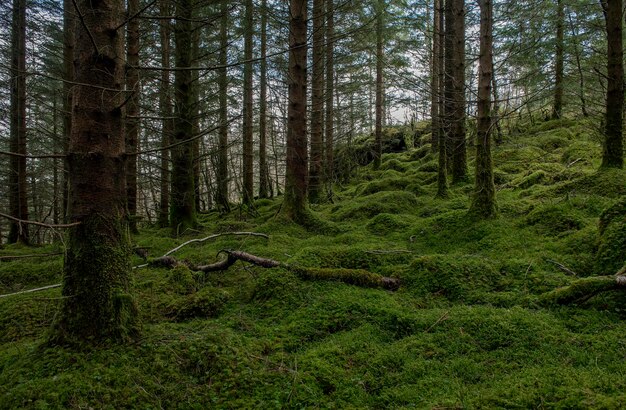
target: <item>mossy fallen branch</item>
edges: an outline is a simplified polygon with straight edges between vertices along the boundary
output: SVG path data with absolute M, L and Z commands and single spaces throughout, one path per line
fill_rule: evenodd
M 210 272 L 226 270 L 238 260 L 244 261 L 260 267 L 269 268 L 281 267 L 295 274 L 303 279 L 312 280 L 325 280 L 338 281 L 358 286 L 365 287 L 381 288 L 391 290 L 396 290 L 400 287 L 400 282 L 398 278 L 385 277 L 362 269 L 326 268 L 313 268 L 294 266 L 278 261 L 272 259 L 264 258 L 243 251 L 223 250 L 218 253 L 226 253 L 226 258 L 209 265 L 194 265 L 185 261 L 181 262 L 170 256 L 166 256 L 154 259 L 150 262 L 150 266 L 163 267 L 170 269 L 180 265 L 186 266 L 192 270 L 206 272 Z
M 603 292 L 615 290 L 622 290 L 626 288 L 626 272 L 620 272 L 619 274 L 611 276 L 603 276 L 583 278 L 572 283 L 571 285 L 553 290 L 540 296 L 539 301 L 540 305 L 561 305 L 582 303 Z

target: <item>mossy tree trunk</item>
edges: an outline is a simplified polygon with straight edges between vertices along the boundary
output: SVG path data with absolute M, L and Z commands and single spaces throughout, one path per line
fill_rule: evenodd
M 171 149 L 172 168 L 171 179 L 171 193 L 170 224 L 174 234 L 176 235 L 196 226 L 196 218 L 193 155 L 193 126 L 195 109 L 194 105 L 195 97 L 192 67 L 193 63 L 193 48 L 192 41 L 198 37 L 193 35 L 193 12 L 194 2 L 190 0 L 181 0 L 176 3 L 176 14 L 177 18 L 174 31 L 175 39 L 175 63 L 177 70 L 175 76 L 175 113 L 173 143 L 178 144 Z
M 227 94 L 228 90 L 227 63 L 228 39 L 228 0 L 222 0 L 220 11 L 220 40 L 219 63 L 222 68 L 219 69 L 218 77 L 219 97 L 219 119 L 220 123 L 219 127 L 218 146 L 216 178 L 217 182 L 216 203 L 220 212 L 230 212 L 228 181 L 228 98 Z
M 605 138 L 603 147 L 602 168 L 612 167 L 623 168 L 623 129 L 624 88 L 623 43 L 622 35 L 623 27 L 623 17 L 622 0 L 601 0 L 606 22 L 607 42 L 607 88 L 605 122 Z
M 324 0 L 313 0 L 313 24 L 312 77 L 311 118 L 311 153 L 309 173 L 309 185 L 308 189 L 309 201 L 312 203 L 319 203 L 322 189 L 322 163 L 324 143 L 323 138 L 324 87 L 324 54 L 323 50 L 324 46 Z
M 480 52 L 479 61 L 478 100 L 477 104 L 478 114 L 477 132 L 475 189 L 470 211 L 473 214 L 481 218 L 489 218 L 495 216 L 496 210 L 495 189 L 491 151 L 491 131 L 492 127 L 491 114 L 491 92 L 493 61 L 492 59 L 493 47 L 492 29 L 493 25 L 492 0 L 480 0 Z
M 9 203 L 10 213 L 12 217 L 23 220 L 28 220 L 28 208 L 26 162 L 27 145 L 26 138 L 26 16 L 26 0 L 13 0 L 11 44 L 11 60 L 10 117 L 10 151 L 19 155 L 10 156 L 9 191 Z M 19 242 L 29 244 L 28 226 L 11 220 L 8 242 L 13 243 Z
M 97 2 L 78 0 L 77 7 L 82 13 L 82 23 L 75 26 L 76 31 L 74 103 L 72 115 L 72 130 L 68 155 L 71 176 L 70 199 L 70 222 L 81 222 L 70 230 L 68 247 L 64 265 L 61 313 L 52 333 L 51 343 L 101 342 L 106 339 L 125 340 L 135 334 L 137 327 L 137 316 L 134 302 L 130 294 L 130 252 L 126 208 L 125 137 L 123 124 L 124 32 L 116 29 L 125 20 L 123 0 L 104 0 Z
M 307 78 L 307 0 L 290 0 L 289 70 L 288 91 L 287 151 L 284 201 L 281 212 L 282 214 L 298 223 L 305 222 L 308 214 L 307 193 L 308 170 L 307 168 L 308 156 L 306 127 L 307 115 L 306 100 Z
M 254 196 L 254 175 L 253 152 L 253 101 L 252 56 L 253 30 L 254 32 L 253 19 L 254 6 L 252 0 L 245 0 L 244 58 L 245 62 L 244 67 L 243 98 L 243 167 L 242 171 L 243 177 L 243 203 L 247 205 L 253 204 Z

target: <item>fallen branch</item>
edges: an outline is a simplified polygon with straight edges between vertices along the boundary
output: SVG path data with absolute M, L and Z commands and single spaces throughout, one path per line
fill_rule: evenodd
M 546 293 L 540 296 L 539 303 L 543 305 L 551 305 L 555 304 L 562 305 L 577 303 L 582 303 L 599 294 L 607 291 L 618 290 L 623 290 L 626 286 L 626 275 L 622 274 L 617 274 L 619 275 L 590 277 L 577 280 L 568 286 L 557 289 Z
M 33 258 L 44 257 L 61 255 L 63 253 L 61 252 L 57 252 L 55 253 L 35 254 L 24 255 L 8 256 L 0 256 L 0 261 L 11 260 L 21 259 L 28 258 Z
M 546 259 L 546 261 L 552 263 L 557 266 L 560 270 L 564 272 L 577 277 L 578 276 L 577 273 L 568 268 L 564 265 L 556 261 L 550 259 Z
M 0 295 L 0 298 L 16 295 L 30 293 L 45 290 L 59 287 L 61 286 L 60 282 L 59 284 L 55 284 L 42 287 L 33 289 L 26 290 L 18 292 L 7 294 Z
M 4 217 L 5 218 L 19 223 L 20 224 L 27 224 L 39 226 L 47 228 L 53 228 L 51 229 L 62 228 L 67 228 L 79 225 L 82 222 L 77 222 L 66 224 L 48 224 L 40 222 L 35 221 L 31 221 L 19 219 L 3 213 L 0 213 L 0 217 Z
M 255 236 L 262 237 L 266 239 L 270 239 L 268 235 L 262 233 L 246 232 L 228 232 L 226 233 L 214 234 L 204 238 L 194 239 L 188 241 L 167 252 L 162 256 L 168 256 L 171 254 L 192 243 L 199 243 L 204 242 L 210 239 L 228 235 L 241 236 Z
M 295 274 L 303 279 L 312 280 L 333 280 L 364 287 L 370 287 L 381 288 L 391 290 L 397 290 L 400 285 L 400 281 L 396 278 L 386 277 L 361 269 L 325 268 L 312 268 L 292 266 L 282 262 L 271 259 L 261 257 L 242 251 L 223 250 L 218 253 L 225 253 L 227 257 L 210 265 L 194 265 L 187 262 L 181 262 L 170 256 L 165 256 L 152 260 L 148 265 L 159 267 L 173 268 L 177 266 L 185 266 L 194 271 L 210 272 L 227 270 L 232 265 L 239 260 L 258 266 L 265 268 L 270 268 L 281 267 Z

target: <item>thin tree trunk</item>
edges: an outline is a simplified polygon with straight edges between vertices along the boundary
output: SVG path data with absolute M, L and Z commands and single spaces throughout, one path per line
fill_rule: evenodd
M 126 75 L 127 89 L 131 90 L 131 94 L 126 105 L 126 152 L 138 152 L 140 147 L 139 140 L 139 98 L 140 90 L 138 65 L 139 65 L 139 18 L 132 18 L 127 24 L 127 66 Z M 126 168 L 127 198 L 127 202 L 129 217 L 129 225 L 132 232 L 137 233 L 137 223 L 136 219 L 137 209 L 137 167 L 138 155 L 131 155 L 127 157 Z M 139 0 L 128 0 L 127 16 L 135 16 L 139 9 Z
M 172 164 L 170 225 L 175 235 L 183 232 L 189 228 L 195 227 L 196 223 L 195 194 L 193 160 L 193 119 L 195 111 L 194 106 L 195 96 L 192 70 L 176 70 L 175 75 L 175 113 L 173 143 L 179 144 L 171 149 Z M 176 4 L 176 14 L 177 18 L 174 31 L 176 44 L 175 53 L 175 67 L 191 67 L 193 63 L 193 47 L 192 43 L 194 39 L 192 23 L 193 15 L 193 0 L 179 0 Z
M 170 150 L 166 148 L 169 144 L 173 131 L 172 110 L 170 86 L 170 72 L 164 69 L 161 73 L 161 88 L 159 100 L 159 109 L 163 117 L 161 134 L 160 171 L 160 198 L 158 224 L 161 228 L 169 226 L 170 188 L 170 163 L 169 159 Z M 171 23 L 169 19 L 165 19 L 160 22 L 161 66 L 165 68 L 170 68 L 170 47 Z M 169 16 L 171 8 L 167 0 L 159 0 L 159 11 L 162 16 Z
M 445 145 L 446 161 L 445 160 L 447 174 L 450 174 L 452 170 L 454 144 L 452 139 L 453 135 L 453 124 L 455 119 L 454 88 L 454 68 L 453 70 L 454 54 L 453 52 L 455 44 L 453 40 L 455 31 L 453 8 L 453 0 L 442 0 L 444 3 L 444 70 L 445 74 L 444 85 L 444 117 L 443 125 Z
M 492 0 L 480 0 L 480 46 L 477 111 L 478 109 L 477 130 L 475 190 L 470 212 L 481 218 L 489 218 L 495 216 L 496 212 L 495 189 L 493 174 L 493 167 L 491 155 L 491 130 L 492 126 L 491 117 L 491 91 L 493 64 L 493 44 L 492 29 L 493 25 L 492 6 Z
M 437 115 L 434 120 L 433 130 L 436 130 L 438 149 L 438 156 L 437 197 L 442 198 L 448 197 L 447 166 L 447 150 L 448 124 L 449 118 L 446 114 L 446 107 L 444 95 L 444 85 L 449 84 L 444 69 L 444 3 L 450 0 L 435 0 L 435 22 L 434 27 L 433 40 L 437 46 L 434 57 L 437 67 L 437 88 L 436 93 Z
M 307 114 L 306 98 L 307 94 L 307 0 L 290 0 L 289 61 L 288 92 L 287 149 L 285 187 L 285 194 L 282 213 L 296 222 L 300 223 L 305 222 L 307 207 L 307 186 L 308 174 L 307 166 L 308 158 L 306 126 Z
M 585 86 L 584 75 L 581 62 L 581 52 L 578 46 L 578 34 L 575 28 L 571 13 L 568 13 L 568 19 L 570 24 L 570 28 L 572 32 L 572 36 L 574 37 L 573 46 L 577 69 L 579 76 L 579 98 L 581 102 L 581 111 L 584 117 L 588 117 L 588 114 L 586 106 L 585 91 Z
M 72 108 L 72 83 L 74 79 L 73 53 L 75 40 L 74 37 L 74 27 L 75 21 L 73 17 L 75 13 L 72 2 L 72 0 L 63 0 L 63 75 L 64 79 L 63 88 L 63 152 L 67 154 L 69 147 L 69 143 L 71 132 Z M 69 202 L 69 189 L 70 181 L 68 157 L 63 160 L 63 191 L 62 208 L 63 221 L 67 222 Z
M 499 100 L 499 96 L 497 83 L 495 69 L 493 69 L 493 63 L 492 65 L 492 94 L 493 98 L 492 105 L 492 121 L 494 125 L 496 130 L 496 134 L 494 140 L 496 144 L 501 144 L 503 141 L 502 129 L 501 126 L 499 112 L 500 114 Z
M 254 199 L 253 138 L 253 108 L 252 59 L 253 22 L 253 5 L 252 0 L 245 0 L 245 12 L 244 53 L 244 59 L 246 62 L 244 66 L 243 101 L 243 168 L 242 172 L 243 176 L 243 204 L 250 205 Z
M 465 7 L 464 0 L 452 0 L 453 5 L 452 15 L 453 13 L 454 36 L 452 40 L 454 42 L 453 55 L 452 75 L 453 87 L 453 101 L 454 107 L 453 111 L 454 119 L 452 125 L 451 141 L 453 146 L 452 159 L 452 183 L 464 182 L 467 178 L 466 132 L 465 121 L 466 116 L 465 107 Z
M 54 157 L 53 162 L 53 224 L 59 224 L 60 211 L 59 206 L 59 159 Z M 58 117 L 57 96 L 57 92 L 56 88 L 53 92 L 53 140 L 54 152 L 58 152 L 62 149 L 59 146 L 61 142 L 58 133 Z
M 26 134 L 26 0 L 13 0 L 11 63 L 10 130 L 10 150 L 21 155 L 27 155 Z M 15 218 L 24 220 L 28 219 L 26 160 L 25 156 L 11 156 L 10 160 L 9 193 L 9 202 L 10 214 Z M 29 240 L 28 226 L 11 221 L 8 243 L 22 242 L 27 244 Z
M 325 102 L 326 106 L 325 115 L 325 166 L 324 177 L 326 184 L 326 189 L 327 199 L 332 202 L 333 194 L 334 170 L 334 107 L 333 103 L 334 89 L 334 0 L 326 0 L 326 67 L 325 71 L 326 79 Z
M 259 113 L 259 198 L 268 198 L 270 187 L 269 180 L 269 166 L 267 160 L 267 60 L 267 4 L 267 0 L 262 0 L 261 9 L 261 52 L 260 75 L 260 90 Z
M 380 167 L 382 154 L 382 138 L 383 94 L 383 30 L 384 28 L 383 15 L 385 8 L 384 0 L 378 0 L 378 6 L 376 20 L 376 86 L 375 109 L 375 141 L 374 164 L 374 168 L 377 169 Z
M 622 0 L 601 0 L 606 20 L 607 44 L 607 84 L 605 126 L 605 138 L 603 147 L 602 168 L 612 167 L 623 168 L 623 136 L 622 132 L 623 124 L 624 94 L 624 79 L 622 27 L 623 23 Z
M 432 37 L 431 60 L 431 108 L 430 112 L 431 116 L 431 150 L 434 152 L 438 151 L 439 143 L 439 128 L 438 124 L 439 120 L 439 72 L 438 57 L 440 53 L 438 36 L 441 29 L 439 25 L 440 20 L 439 17 L 441 10 L 440 4 L 442 0 L 434 0 L 433 26 Z
M 228 86 L 227 70 L 225 66 L 227 62 L 228 36 L 228 0 L 221 0 L 220 37 L 220 41 L 219 64 L 224 67 L 220 69 L 218 75 L 219 97 L 219 119 L 220 123 L 218 141 L 217 172 L 216 171 L 217 187 L 216 202 L 220 212 L 230 212 L 228 181 L 228 127 L 227 123 L 228 119 L 228 98 L 227 100 Z
M 76 5 L 82 16 L 81 23 L 76 25 L 75 79 L 73 101 L 72 131 L 68 155 L 71 175 L 70 202 L 70 221 L 81 223 L 70 229 L 63 276 L 62 305 L 60 316 L 51 335 L 51 343 L 98 343 L 109 339 L 126 340 L 134 336 L 137 329 L 136 305 L 129 291 L 131 279 L 129 238 L 127 233 L 125 163 L 125 138 L 123 122 L 124 84 L 124 32 L 116 29 L 125 20 L 123 0 L 106 0 L 98 2 L 77 0 Z
M 564 64 L 564 21 L 565 17 L 563 0 L 557 0 L 556 41 L 555 66 L 555 77 L 554 100 L 552 119 L 560 118 L 562 114 L 563 102 L 563 86 Z
M 312 76 L 311 117 L 311 152 L 309 174 L 309 184 L 308 193 L 310 203 L 319 203 L 322 187 L 322 163 L 324 143 L 323 138 L 324 86 L 324 53 L 323 49 L 324 37 L 324 0 L 313 0 L 313 23 Z

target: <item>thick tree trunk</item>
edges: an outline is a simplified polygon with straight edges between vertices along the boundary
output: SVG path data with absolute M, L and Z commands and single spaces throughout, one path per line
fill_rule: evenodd
M 607 42 L 607 73 L 608 77 L 607 86 L 605 122 L 605 138 L 603 147 L 602 168 L 612 167 L 623 168 L 623 132 L 624 86 L 623 41 L 622 39 L 623 23 L 622 0 L 601 0 L 606 20 Z
M 253 26 L 253 5 L 252 0 L 245 0 L 245 23 L 244 42 L 244 58 L 245 62 L 244 67 L 243 100 L 243 168 L 242 172 L 243 176 L 243 203 L 248 205 L 252 203 L 254 198 L 253 137 L 253 98 L 252 61 L 252 44 L 254 27 Z
M 137 329 L 137 316 L 134 302 L 130 294 L 130 251 L 126 214 L 125 139 L 123 123 L 124 83 L 124 32 L 116 29 L 125 20 L 123 0 L 104 0 L 96 3 L 85 0 L 78 0 L 76 4 L 82 16 L 81 24 L 76 24 L 75 77 L 73 101 L 72 131 L 68 155 L 71 175 L 70 200 L 70 222 L 81 222 L 70 230 L 64 269 L 61 312 L 51 339 L 52 343 L 100 342 L 109 339 L 124 340 L 134 335 Z
M 28 220 L 26 160 L 27 147 L 26 138 L 26 0 L 13 0 L 11 59 L 10 130 L 10 151 L 22 156 L 11 156 L 10 160 L 9 189 L 9 206 L 11 216 L 21 220 Z M 28 226 L 11 220 L 8 238 L 9 243 L 23 242 L 27 244 L 29 240 Z
M 554 100 L 552 119 L 560 118 L 562 114 L 563 102 L 563 87 L 564 65 L 564 21 L 565 17 L 563 0 L 557 0 L 556 41 L 555 66 L 555 77 Z
M 311 150 L 309 174 L 309 181 L 308 194 L 310 203 L 319 203 L 322 189 L 322 161 L 324 148 L 323 133 L 324 95 L 324 18 L 324 0 L 313 0 L 313 23 L 312 76 L 311 117 Z
M 289 70 L 288 89 L 287 148 L 285 187 L 285 193 L 282 214 L 301 224 L 307 217 L 307 188 L 308 172 L 307 168 L 308 156 L 306 127 L 307 113 L 306 101 L 307 75 L 307 0 L 290 0 Z
M 132 18 L 127 24 L 127 65 L 126 76 L 127 88 L 132 93 L 129 97 L 126 107 L 126 152 L 132 153 L 139 151 L 139 97 L 140 93 L 139 72 L 137 68 L 139 64 L 139 18 Z M 129 216 L 129 222 L 130 228 L 133 233 L 138 233 L 136 220 L 137 208 L 137 163 L 138 159 L 137 155 L 131 155 L 127 157 L 126 170 L 127 196 L 127 204 Z M 128 0 L 127 16 L 131 17 L 136 15 L 139 10 L 139 0 Z
M 176 67 L 181 69 L 175 72 L 175 113 L 173 143 L 177 144 L 171 151 L 172 164 L 170 224 L 174 234 L 178 235 L 188 229 L 196 226 L 195 194 L 193 160 L 193 125 L 195 92 L 194 91 L 193 73 L 189 69 L 193 63 L 193 48 L 192 43 L 194 39 L 192 23 L 193 15 L 193 0 L 179 0 L 176 6 L 175 40 L 176 46 L 175 53 Z
M 261 9 L 261 36 L 260 40 L 261 44 L 260 82 L 259 120 L 259 198 L 265 198 L 269 197 L 270 186 L 269 175 L 269 167 L 267 159 L 267 59 L 267 4 L 267 0 L 262 0 Z
M 433 119 L 433 132 L 437 139 L 438 161 L 437 192 L 436 197 L 440 198 L 444 198 L 448 197 L 447 167 L 447 146 L 446 142 L 448 135 L 447 128 L 448 118 L 445 111 L 446 107 L 444 95 L 444 86 L 447 82 L 444 67 L 444 7 L 445 0 L 435 0 L 435 17 L 434 24 L 433 41 L 436 47 L 433 47 L 433 57 L 436 68 L 437 80 L 436 97 L 435 102 L 437 107 L 436 111 L 436 115 Z
M 161 228 L 169 226 L 170 189 L 170 165 L 169 160 L 170 149 L 168 148 L 173 131 L 172 110 L 170 87 L 170 72 L 166 69 L 161 72 L 161 87 L 159 99 L 159 111 L 163 117 L 161 135 L 161 148 L 162 146 L 160 165 L 160 198 L 158 224 Z M 165 68 L 170 68 L 170 47 L 171 23 L 169 19 L 165 19 L 160 22 L 161 65 Z M 168 0 L 159 0 L 159 13 L 163 16 L 169 16 L 171 11 Z
M 453 103 L 453 117 L 451 137 L 452 150 L 452 183 L 464 182 L 467 178 L 466 132 L 466 128 L 465 124 L 466 116 L 465 91 L 465 7 L 464 0 L 452 0 L 452 7 L 454 34 L 452 40 L 454 44 L 452 52 L 452 81 L 453 89 L 452 93 Z
M 222 0 L 221 3 L 219 64 L 223 67 L 219 71 L 218 75 L 219 97 L 219 118 L 220 124 L 219 129 L 218 144 L 217 167 L 216 173 L 217 185 L 216 202 L 220 212 L 230 212 L 228 181 L 228 101 L 227 96 L 228 90 L 228 85 L 227 70 L 225 66 L 227 62 L 228 36 L 228 0 Z
M 374 168 L 377 169 L 380 167 L 382 154 L 382 138 L 383 104 L 383 33 L 384 27 L 383 16 L 385 8 L 385 0 L 378 0 L 378 4 L 376 20 L 376 86 L 375 109 L 375 141 L 374 164 Z
M 492 127 L 491 114 L 491 93 L 493 58 L 493 45 L 492 29 L 493 25 L 492 0 L 480 0 L 480 49 L 479 64 L 478 97 L 477 107 L 478 111 L 477 128 L 476 161 L 475 189 L 470 212 L 480 218 L 489 218 L 495 216 L 496 212 L 495 190 L 491 152 L 491 131 Z
M 324 162 L 325 166 L 324 175 L 324 179 L 326 183 L 326 191 L 327 199 L 332 202 L 333 194 L 334 170 L 334 105 L 333 103 L 334 89 L 334 0 L 325 0 L 326 6 L 326 66 L 325 71 L 326 79 L 325 102 L 326 106 L 325 111 L 325 158 Z

